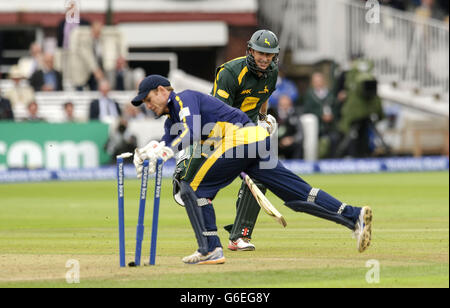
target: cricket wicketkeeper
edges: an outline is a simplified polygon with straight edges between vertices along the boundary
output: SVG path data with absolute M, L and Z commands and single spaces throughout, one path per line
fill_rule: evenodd
M 189 264 L 220 264 L 225 262 L 222 246 L 217 231 L 215 212 L 212 203 L 219 190 L 230 184 L 243 171 L 266 187 L 285 202 L 286 206 L 296 211 L 305 212 L 343 225 L 354 231 L 357 241 L 357 248 L 361 253 L 370 245 L 371 236 L 372 211 L 368 206 L 361 208 L 348 205 L 338 200 L 322 190 L 312 187 L 302 179 L 287 169 L 277 160 L 270 156 L 270 137 L 266 129 L 255 125 L 245 113 L 224 103 L 215 97 L 191 90 L 175 93 L 168 79 L 158 75 L 150 75 L 140 83 L 138 95 L 132 101 L 133 105 L 138 106 L 143 103 L 158 116 L 167 115 L 165 126 L 165 134 L 160 142 L 152 141 L 146 146 L 135 151 L 134 162 L 139 177 L 141 176 L 143 160 L 149 159 L 150 172 L 154 172 L 157 158 L 168 160 L 177 152 L 195 143 L 202 144 L 201 154 L 206 157 L 191 181 L 180 181 L 181 197 L 196 237 L 199 248 L 193 254 L 183 258 L 183 262 Z

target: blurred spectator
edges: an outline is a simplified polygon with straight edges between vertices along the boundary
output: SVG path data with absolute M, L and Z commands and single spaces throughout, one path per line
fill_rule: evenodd
M 116 129 L 110 136 L 105 146 L 105 150 L 111 157 L 111 162 L 115 162 L 116 156 L 126 152 L 133 152 L 137 146 L 137 140 L 135 136 L 131 134 L 128 130 L 128 124 L 125 119 L 121 119 Z
M 76 3 L 72 2 L 66 8 L 66 9 L 64 17 L 58 25 L 57 28 L 56 32 L 57 40 L 57 45 L 58 47 L 66 50 L 69 49 L 70 43 L 70 36 L 73 30 L 77 28 L 77 27 L 81 25 L 84 26 L 89 26 L 90 24 L 89 22 L 85 20 L 80 17 L 80 23 L 68 23 L 67 20 L 67 12 L 72 11 L 75 4 Z
M 104 122 L 108 122 L 111 120 L 119 118 L 121 115 L 121 111 L 118 103 L 109 98 L 109 93 L 111 89 L 108 81 L 104 80 L 99 83 L 100 98 L 92 101 L 90 105 L 89 114 L 89 120 L 99 120 Z
M 17 65 L 19 69 L 24 77 L 24 78 L 29 79 L 35 71 L 36 71 L 42 68 L 43 61 L 42 57 L 43 57 L 41 45 L 36 42 L 31 44 L 29 50 L 30 54 L 29 56 L 20 58 Z
M 40 122 L 45 120 L 38 115 L 39 111 L 38 108 L 38 104 L 34 101 L 30 103 L 29 103 L 27 107 L 28 114 L 25 120 L 31 122 Z
M 111 85 L 113 90 L 122 91 L 130 91 L 135 90 L 135 84 L 133 71 L 129 68 L 126 60 L 123 56 L 119 56 L 116 61 L 116 67 L 114 71 L 107 72 L 107 78 Z
M 0 120 L 14 120 L 14 116 L 10 101 L 0 95 Z
M 299 96 L 298 89 L 295 83 L 287 78 L 283 67 L 280 67 L 279 74 L 276 85 L 276 89 L 269 98 L 269 108 L 277 109 L 278 99 L 283 95 L 288 95 L 295 105 L 297 101 Z
M 438 5 L 436 5 L 435 0 L 421 0 L 421 2 L 420 6 L 416 8 L 415 12 L 416 16 L 420 19 L 427 19 L 432 18 L 441 20 L 445 20 L 444 19 L 446 15 Z
M 104 53 L 102 44 L 101 40 L 101 36 L 104 26 L 102 22 L 96 21 L 91 26 L 91 34 L 92 44 L 94 56 L 98 66 L 103 70 L 103 59 Z
M 90 27 L 79 27 L 73 30 L 71 37 L 70 44 L 71 53 L 70 54 L 70 66 L 71 78 L 77 90 L 83 90 L 84 86 L 88 86 L 90 90 L 97 90 L 98 86 L 98 82 L 104 78 L 104 74 L 102 68 L 99 64 L 98 57 L 99 48 L 97 43 L 101 32 L 102 24 L 98 22 L 94 22 Z
M 278 124 L 278 138 L 279 142 L 278 151 L 279 155 L 287 159 L 297 159 L 302 157 L 303 153 L 303 149 L 302 145 L 303 137 L 300 119 L 299 115 L 294 108 L 294 104 L 290 96 L 286 95 L 281 95 L 278 100 L 276 112 L 273 112 Z
M 30 79 L 30 84 L 34 89 L 36 91 L 63 91 L 62 84 L 62 74 L 54 69 L 54 58 L 53 54 L 49 53 L 45 53 L 43 57 L 43 61 L 42 68 L 34 72 Z
M 336 148 L 339 142 L 340 136 L 336 124 L 339 117 L 339 109 L 333 93 L 326 84 L 324 74 L 317 72 L 311 76 L 311 87 L 308 89 L 304 99 L 304 104 L 303 113 L 308 114 L 313 114 L 318 118 L 319 124 L 319 157 L 321 158 L 332 157 L 336 151 Z
M 138 107 L 134 106 L 130 103 L 125 105 L 125 107 L 123 117 L 124 118 L 129 121 L 132 120 L 139 120 L 144 119 L 148 117 L 152 118 L 152 119 L 156 117 L 155 113 L 149 109 L 145 107 L 144 103 Z
M 130 103 L 127 103 L 124 108 L 123 117 L 126 121 L 135 120 L 145 119 L 146 117 L 146 115 L 141 107 L 142 105 L 141 106 L 137 108 Z
M 21 105 L 25 107 L 34 100 L 34 92 L 32 88 L 28 84 L 18 66 L 16 65 L 11 67 L 9 74 L 9 78 L 13 80 L 13 87 L 6 92 L 5 96 L 10 102 L 13 108 Z
M 67 102 L 63 105 L 64 117 L 64 122 L 79 122 L 82 120 L 76 117 L 75 118 L 74 109 L 74 105 L 71 101 Z
M 116 27 L 104 27 L 101 22 L 96 21 L 92 23 L 91 27 L 81 26 L 73 30 L 70 41 L 70 66 L 71 79 L 77 89 L 81 91 L 86 84 L 92 90 L 96 90 L 100 80 L 104 79 L 106 75 L 113 74 L 116 68 L 116 59 L 126 54 L 126 47 L 122 36 Z
M 134 86 L 133 90 L 138 90 L 140 82 L 146 77 L 146 73 L 144 69 L 139 67 L 133 70 L 133 74 Z

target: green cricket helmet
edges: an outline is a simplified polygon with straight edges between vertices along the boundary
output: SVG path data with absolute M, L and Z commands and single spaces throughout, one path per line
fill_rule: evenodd
M 267 77 L 267 74 L 274 70 L 278 63 L 278 56 L 280 49 L 278 39 L 276 35 L 272 32 L 268 30 L 257 30 L 252 36 L 248 42 L 247 49 L 247 55 L 246 59 L 249 70 L 254 73 L 263 73 L 263 77 Z M 256 63 L 254 58 L 250 52 L 249 53 L 250 49 L 265 53 L 276 54 L 272 61 L 273 62 L 268 68 L 264 70 L 258 67 Z
M 279 53 L 280 49 L 277 36 L 272 32 L 268 30 L 258 30 L 253 34 L 251 38 L 248 42 L 248 47 L 255 50 L 266 53 L 277 54 Z

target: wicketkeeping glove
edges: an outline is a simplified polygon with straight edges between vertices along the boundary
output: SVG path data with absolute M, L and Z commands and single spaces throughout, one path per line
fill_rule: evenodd
M 140 179 L 142 175 L 143 165 L 144 160 L 148 158 L 147 157 L 145 153 L 142 149 L 136 148 L 134 152 L 133 162 L 135 166 L 138 179 L 139 177 Z
M 136 149 L 135 152 L 133 161 L 136 168 L 137 177 L 141 179 L 143 166 L 142 167 L 143 161 L 147 159 L 149 162 L 149 174 L 152 174 L 156 172 L 156 167 L 157 159 L 160 158 L 165 162 L 174 156 L 174 152 L 171 148 L 166 146 L 164 141 L 160 142 L 152 141 L 141 149 Z

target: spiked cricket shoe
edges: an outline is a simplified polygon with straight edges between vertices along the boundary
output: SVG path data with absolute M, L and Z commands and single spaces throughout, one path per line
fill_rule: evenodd
M 250 239 L 246 238 L 238 238 L 237 240 L 233 241 L 230 240 L 229 242 L 228 249 L 234 251 L 254 251 L 255 249 L 255 244 L 254 246 L 251 242 L 250 244 Z
M 353 234 L 357 241 L 357 248 L 360 253 L 366 250 L 371 243 L 372 223 L 372 211 L 370 207 L 367 206 L 362 208 Z
M 196 264 L 200 265 L 207 264 L 221 264 L 225 263 L 225 258 L 223 253 L 223 249 L 221 247 L 217 247 L 214 251 L 210 252 L 206 255 L 205 256 L 201 254 L 201 253 L 197 251 L 190 255 L 183 258 L 182 261 L 187 264 L 192 264 L 192 265 Z

